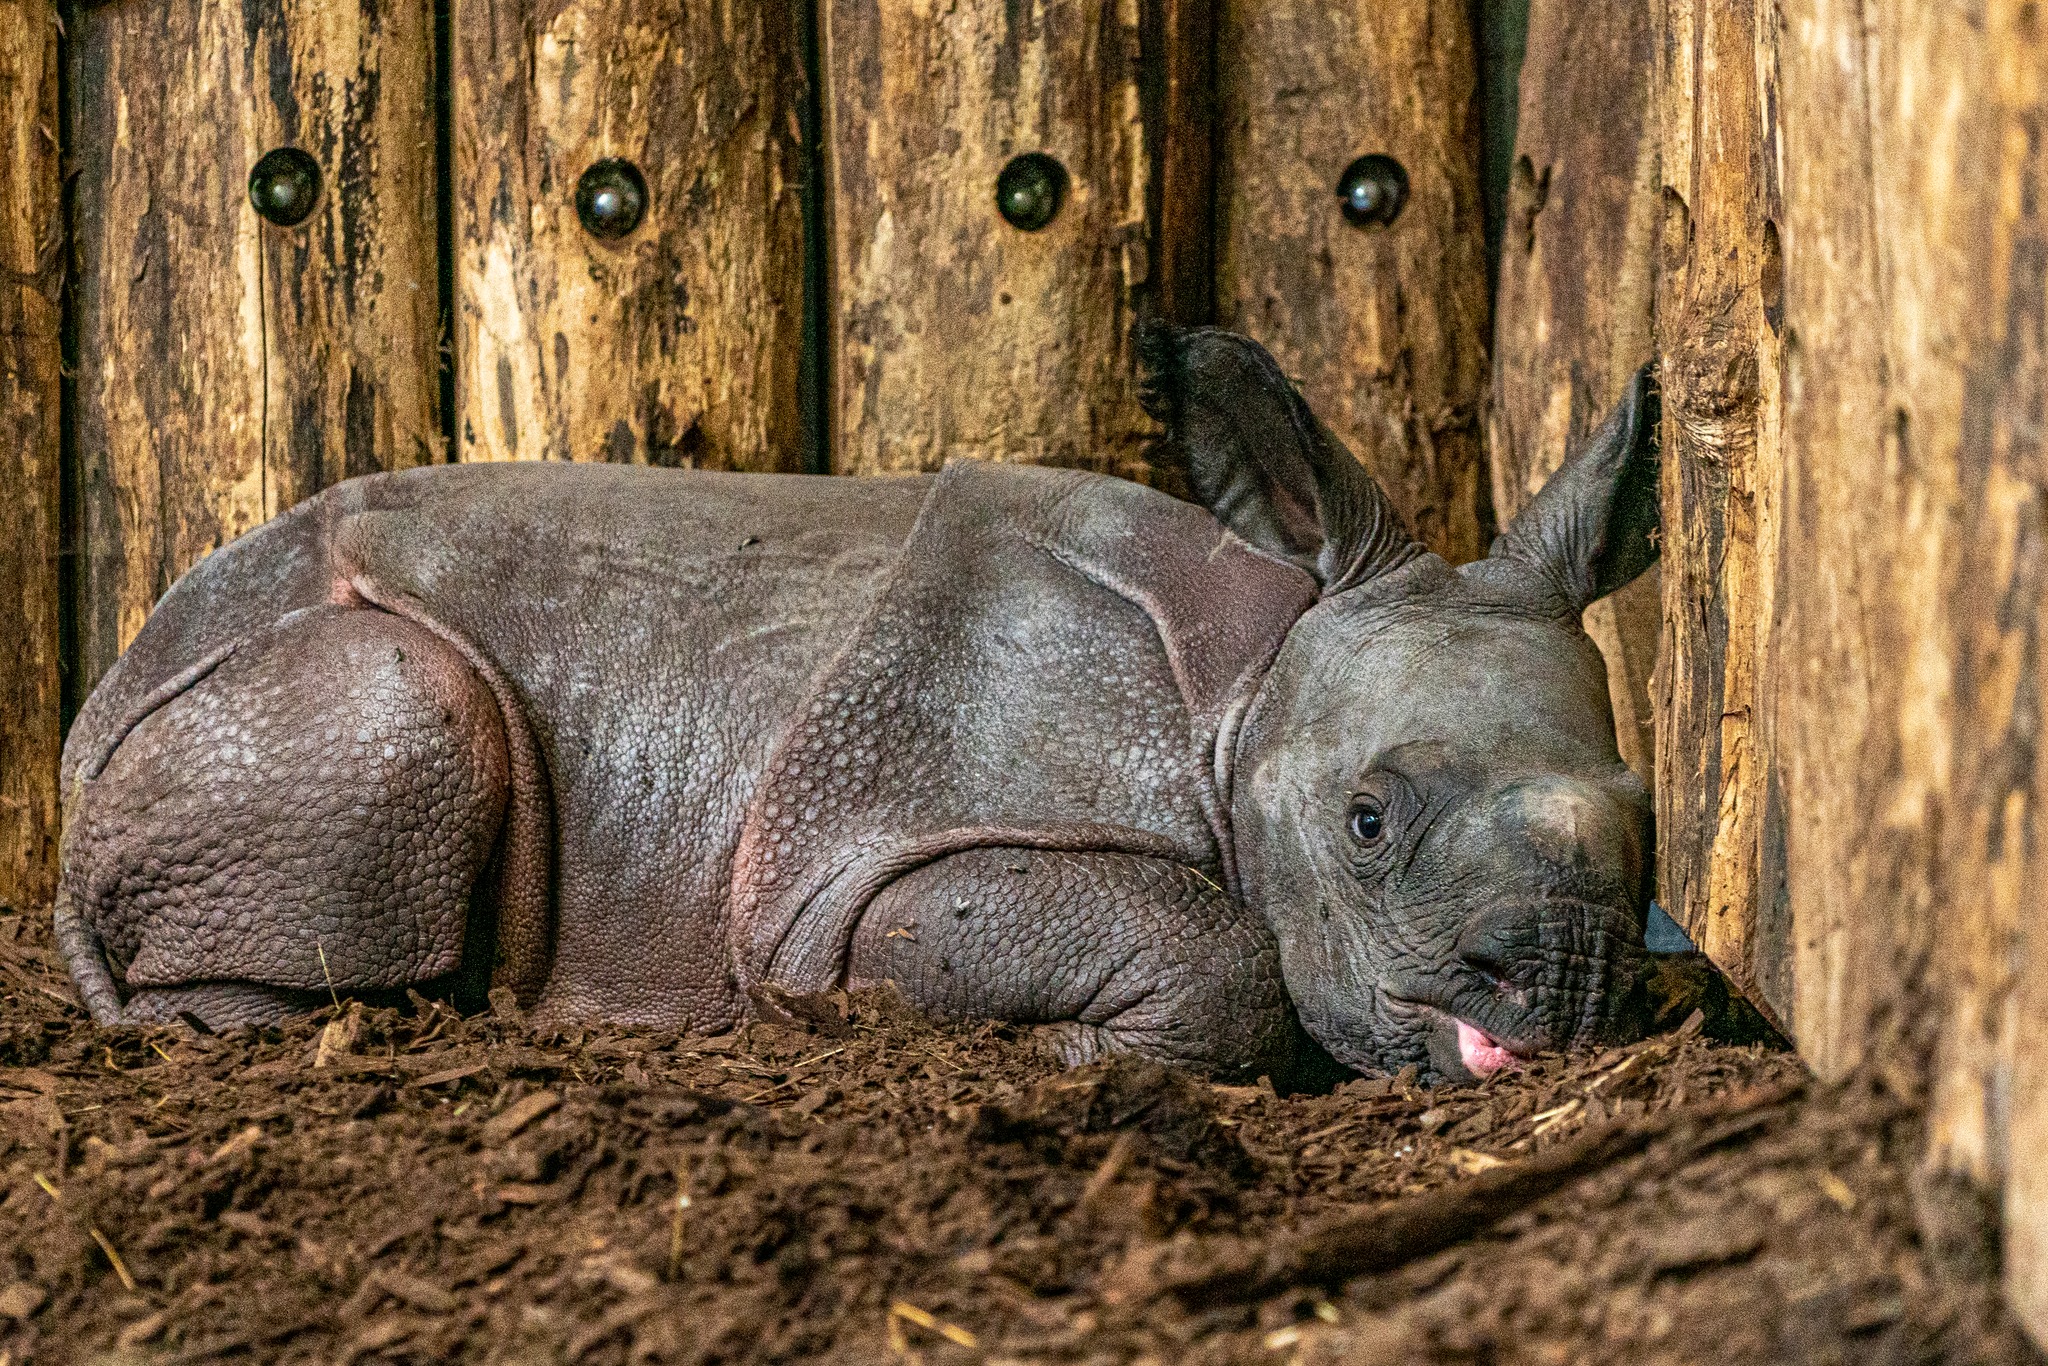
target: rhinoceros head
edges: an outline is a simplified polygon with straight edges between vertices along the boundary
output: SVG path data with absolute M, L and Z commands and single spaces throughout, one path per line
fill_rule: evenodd
M 1619 1033 L 1641 958 L 1652 849 L 1649 795 L 1618 755 L 1603 660 L 1580 626 L 1583 608 L 1642 573 L 1657 556 L 1656 392 L 1647 372 L 1636 377 L 1620 406 L 1497 541 L 1487 559 L 1455 568 L 1413 542 L 1372 477 L 1315 418 L 1261 347 L 1231 333 L 1201 331 L 1147 335 L 1153 407 L 1167 422 L 1198 497 L 1237 534 L 1314 575 L 1322 595 L 1292 630 L 1232 739 L 1233 834 L 1243 890 L 1277 935 L 1287 987 L 1309 1032 L 1344 1064 L 1381 1071 L 1412 1063 L 1439 1077 L 1486 1075 L 1525 1054 L 1600 1040 Z

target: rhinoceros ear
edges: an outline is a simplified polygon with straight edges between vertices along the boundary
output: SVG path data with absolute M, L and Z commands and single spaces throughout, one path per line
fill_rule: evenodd
M 1146 377 L 1142 395 L 1147 411 L 1167 426 L 1167 443 L 1185 464 L 1195 498 L 1241 538 L 1304 569 L 1320 582 L 1326 595 L 1352 587 L 1423 553 L 1373 478 L 1318 420 L 1263 347 L 1246 337 L 1217 329 L 1182 330 L 1155 324 L 1139 331 L 1136 349 Z
M 1568 459 L 1493 545 L 1492 558 L 1519 561 L 1537 571 L 1575 611 L 1634 580 L 1659 557 L 1659 391 L 1650 365 L 1636 373 L 1620 402 L 1581 450 Z

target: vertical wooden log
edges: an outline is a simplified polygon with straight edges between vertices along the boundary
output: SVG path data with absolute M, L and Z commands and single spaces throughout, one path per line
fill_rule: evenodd
M 1654 11 L 1627 0 L 1538 0 L 1531 8 L 1495 307 L 1495 363 L 1488 439 L 1494 509 L 1503 526 L 1522 509 L 1569 454 L 1579 448 L 1619 398 L 1635 369 L 1653 357 L 1654 251 L 1659 201 Z M 1660 588 L 1656 571 L 1587 611 L 1585 625 L 1606 658 L 1622 756 L 1647 784 L 1655 784 L 1655 742 L 1649 690 L 1660 630 Z
M 1458 0 L 1220 0 L 1218 27 L 1218 320 L 1267 343 L 1323 418 L 1377 477 L 1421 539 L 1455 562 L 1477 558 L 1488 548 L 1492 521 L 1481 450 L 1481 406 L 1487 378 L 1488 299 L 1474 110 L 1475 68 L 1469 6 Z M 1341 215 L 1335 187 L 1353 158 L 1376 153 L 1395 158 L 1409 176 L 1407 206 L 1389 226 L 1354 227 Z
M 713 5 L 660 0 L 456 0 L 453 17 L 458 449 L 463 460 L 556 458 L 760 470 L 800 470 L 803 436 L 797 393 L 803 328 L 801 15 L 793 0 L 741 0 Z M 578 182 L 596 163 L 629 161 L 646 182 L 645 216 L 623 236 L 602 237 L 583 226 L 577 207 Z
M 1209 322 L 1214 312 L 1214 72 L 1216 60 L 1214 0 L 1140 0 L 1144 20 L 1140 77 L 1145 124 L 1156 170 L 1152 177 L 1159 203 L 1149 213 L 1154 224 L 1156 290 L 1151 301 L 1160 317 L 1188 326 Z
M 2048 1185 L 2032 1156 L 2048 1138 L 2048 1080 L 2031 1040 L 2048 1018 L 2047 962 L 2037 930 L 2045 868 L 2037 815 L 2043 799 L 2040 620 L 2048 599 L 2048 476 L 2041 432 L 2048 415 L 2048 148 L 2048 44 L 2036 6 L 2009 0 L 1966 6 L 1879 0 L 1850 14 L 1823 0 L 1787 0 L 1781 53 L 1785 107 L 1786 477 L 1777 735 L 1786 792 L 1786 874 L 1796 920 L 1792 1022 L 1803 1051 L 1827 1074 L 1869 1059 L 1928 1087 L 1927 1135 L 1933 1163 L 2005 1189 L 2008 1293 L 2037 1337 L 2048 1333 Z
M 1666 378 L 1665 588 L 1660 853 L 1675 906 L 1726 967 L 1747 972 L 1823 1076 L 1872 1062 L 1909 1092 L 1925 1087 L 1930 1160 L 1988 1184 L 2005 1183 L 2008 1294 L 2037 1335 L 2048 1333 L 2048 1182 L 2030 1155 L 2048 1140 L 2048 1073 L 2029 1041 L 2048 1021 L 2048 959 L 2032 929 L 2047 876 L 2036 814 L 2044 799 L 2040 623 L 2048 598 L 2048 475 L 2041 434 L 2048 417 L 2048 39 L 2034 5 L 1782 0 L 1780 6 L 1666 0 L 1663 55 L 1666 272 L 1659 305 Z
M 1768 6 L 1749 0 L 1665 0 L 1660 28 L 1659 95 L 1662 146 L 1659 308 L 1663 394 L 1663 634 L 1659 672 L 1658 846 L 1663 902 L 1694 939 L 1764 1008 L 1783 1018 L 1789 1005 L 1785 932 L 1764 868 L 1775 865 L 1767 687 L 1781 455 L 1777 398 L 1780 269 L 1775 222 L 1774 31 Z
M 327 0 L 280 0 L 268 9 L 260 43 L 252 53 L 252 86 L 269 97 L 253 101 L 258 148 L 297 147 L 310 153 L 322 169 L 325 190 L 313 216 L 296 230 L 260 229 L 263 310 L 266 515 L 272 515 L 342 478 L 441 460 L 446 454 L 437 415 L 440 309 L 436 247 L 432 9 L 424 0 L 386 0 L 360 7 L 338 6 Z
M 0 655 L 7 663 L 0 670 L 0 903 L 25 908 L 47 902 L 53 891 L 57 834 L 57 771 L 60 740 L 59 601 L 60 302 L 63 276 L 60 202 L 57 23 L 50 0 L 0 0 L 0 224 Z
M 2006 1190 L 2009 1289 L 2036 1334 L 2048 1329 L 2048 1204 L 2033 1156 L 2048 1137 L 2048 1103 L 2032 1037 L 2048 1015 L 2032 977 L 2048 967 L 2037 945 L 2044 867 L 2037 813 L 2043 800 L 2041 622 L 2048 582 L 2042 561 L 2048 489 L 2041 431 L 2048 397 L 2048 233 L 2040 198 L 2048 182 L 2048 42 L 2030 5 L 1925 6 L 1887 0 L 1865 17 L 1857 63 L 1824 71 L 1818 51 L 1802 50 L 1796 89 L 1824 96 L 1846 74 L 1871 112 L 1866 143 L 1867 207 L 1836 208 L 1788 258 L 1788 280 L 1841 247 L 1831 231 L 1869 226 L 1871 315 L 1821 314 L 1787 416 L 1848 440 L 1824 470 L 1883 508 L 1890 540 L 1861 548 L 1854 604 L 1880 647 L 1873 673 L 1883 693 L 1859 750 L 1873 833 L 1858 850 L 1875 903 L 1828 921 L 1817 958 L 1856 976 L 1861 990 L 1840 1014 L 1817 1007 L 1810 1030 L 1824 1054 L 1843 1059 L 1876 1045 L 1932 1065 L 1927 1132 L 1933 1162 Z M 1869 339 L 1842 358 L 1820 352 L 1855 324 Z M 1816 613 L 1815 633 L 1846 634 L 1839 620 Z M 1814 717 L 1813 748 L 1829 742 Z
M 1970 536 L 1958 571 L 1985 586 L 1969 659 L 1977 779 L 1975 835 L 1988 855 L 1986 935 L 1975 943 L 1970 1015 L 1982 1023 L 2005 1070 L 1979 1068 L 1998 1166 L 2005 1176 L 2005 1271 L 2008 1300 L 2037 1344 L 2048 1343 L 2048 1171 L 2037 1157 L 2048 1144 L 2048 1060 L 2035 1042 L 2048 1030 L 2048 942 L 2038 929 L 2043 887 L 2048 887 L 2039 814 L 2048 803 L 2048 759 L 2042 751 L 2041 614 L 2048 601 L 2048 344 L 2048 35 L 2034 6 L 1999 0 L 1970 40 L 1984 44 L 1981 65 L 1971 51 L 1924 46 L 1924 53 L 1950 55 L 1949 89 L 1964 81 L 1979 101 L 1990 73 L 1989 129 L 1974 142 L 1981 178 L 1968 202 L 1949 206 L 1945 227 L 1981 234 L 1982 256 L 1947 256 L 1944 281 L 1969 280 L 1947 303 L 1979 321 L 1986 333 L 1966 372 L 1961 427 L 1966 469 L 1979 472 L 1989 534 Z
M 1147 139 L 1140 5 L 1134 0 L 970 0 L 945 10 L 880 0 L 823 0 L 832 207 L 835 469 L 851 473 L 936 469 L 949 457 L 1025 460 L 1142 476 L 1148 424 L 1136 402 L 1129 346 L 1130 327 L 1160 283 L 1162 193 L 1153 186 L 1159 142 Z M 1066 180 L 1056 213 L 1042 227 L 1015 227 L 998 212 L 996 180 L 1013 158 L 1038 153 L 1057 160 Z M 1172 87 L 1183 100 L 1197 93 L 1183 64 Z M 1176 223 L 1192 223 L 1187 194 L 1175 193 Z M 1175 242 L 1178 262 L 1200 262 L 1190 243 Z M 1189 165 L 1168 168 L 1184 184 Z
M 1909 692 L 1916 643 L 1905 623 L 1918 607 L 1895 600 L 1914 577 L 1899 572 L 1902 548 L 1924 568 L 1927 546 L 1904 544 L 1923 469 L 1910 417 L 1898 422 L 1885 388 L 1891 300 L 1880 255 L 1885 238 L 1907 226 L 1880 218 L 1873 162 L 1871 39 L 1865 13 L 1814 0 L 1786 4 L 1782 57 L 1785 122 L 1786 451 L 1784 567 L 1780 579 L 1782 674 L 1776 738 L 1785 787 L 1787 894 L 1796 916 L 1789 1019 L 1806 1057 L 1825 1075 L 1837 1075 L 1872 1053 L 1880 1023 L 1898 1027 L 1907 1003 L 1901 940 L 1932 936 L 1934 862 L 1942 815 L 1923 769 L 1915 775 L 1904 742 L 1907 719 L 1925 735 L 1939 733 L 1925 677 Z M 1912 591 L 1940 603 L 1939 577 L 1912 583 Z M 1923 654 L 1917 667 L 1940 667 Z
M 258 154 L 240 13 L 203 0 L 127 0 L 75 12 L 71 32 L 78 313 L 77 437 L 84 534 L 79 641 L 87 687 L 112 664 L 172 580 L 201 556 L 264 520 L 266 514 L 260 221 L 249 205 L 244 181 Z
M 78 305 L 77 431 L 85 537 L 79 631 L 85 684 L 95 681 L 139 628 L 156 598 L 195 560 L 344 473 L 416 463 L 434 456 L 434 232 L 432 212 L 431 28 L 420 5 L 377 1 L 342 12 L 309 0 L 242 10 L 206 0 L 122 0 L 79 9 L 71 33 Z M 289 229 L 263 221 L 249 202 L 248 175 L 262 153 L 289 141 L 318 162 L 324 187 L 309 219 Z

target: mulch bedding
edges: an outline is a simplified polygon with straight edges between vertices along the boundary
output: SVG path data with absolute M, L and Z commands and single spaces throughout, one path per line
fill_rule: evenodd
M 634 1030 L 532 1032 L 507 1002 L 470 1019 L 423 1001 L 409 1012 L 344 1004 L 275 1029 L 206 1037 L 186 1028 L 95 1030 L 81 1016 L 40 918 L 0 915 L 0 1361 L 963 1362 L 2017 1362 L 2035 1359 L 1997 1305 L 1994 1232 L 1977 1196 L 1916 1174 L 1913 1107 L 1870 1078 L 1824 1089 L 1787 1053 L 1714 1043 L 1693 1027 L 1592 1055 L 1544 1061 L 1481 1085 L 1422 1090 L 1408 1077 L 1352 1081 L 1323 1097 L 1219 1086 L 1136 1060 L 1061 1071 L 1025 1029 L 927 1024 L 878 995 L 767 1003 L 789 1019 L 713 1040 Z

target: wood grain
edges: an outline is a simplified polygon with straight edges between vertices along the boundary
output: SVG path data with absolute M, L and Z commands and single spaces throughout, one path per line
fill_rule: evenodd
M 1503 526 L 1522 509 L 1569 454 L 1580 448 L 1622 393 L 1635 370 L 1654 356 L 1655 246 L 1659 202 L 1654 11 L 1630 0 L 1537 0 L 1531 10 L 1495 306 L 1494 364 L 1488 447 L 1494 509 Z M 1649 786 L 1655 783 L 1655 740 L 1650 688 L 1660 629 L 1660 576 L 1655 571 L 1586 612 L 1585 625 L 1607 659 L 1617 736 L 1623 757 Z
M 1217 320 L 1262 340 L 1301 383 L 1310 403 L 1379 480 L 1420 538 L 1455 562 L 1478 558 L 1489 545 L 1492 520 L 1482 454 L 1482 405 L 1487 379 L 1489 310 L 1474 108 L 1476 76 L 1469 7 L 1459 0 L 1220 0 L 1218 17 Z M 1340 213 L 1334 187 L 1352 159 L 1367 152 L 1393 156 L 1408 172 L 1411 193 L 1401 217 L 1384 228 L 1356 229 Z
M 1180 242 L 1163 252 L 1158 232 L 1164 189 L 1153 185 L 1162 129 L 1147 142 L 1142 16 L 1136 0 L 1039 0 L 1029 5 L 972 0 L 944 8 L 915 0 L 823 0 L 832 203 L 834 468 L 849 473 L 936 469 L 952 456 L 1059 464 L 1142 477 L 1148 424 L 1136 402 L 1128 333 L 1154 293 L 1199 288 L 1161 285 L 1161 261 L 1199 268 L 1201 253 Z M 1064 204 L 1049 224 L 1034 232 L 1011 227 L 996 211 L 995 180 L 1010 158 L 1032 151 L 1056 157 L 1069 176 Z M 1191 222 L 1185 192 L 1174 195 L 1176 222 Z M 1179 102 L 1194 96 L 1180 67 Z
M 1776 129 L 1768 123 L 1775 58 L 1769 7 L 1750 0 L 1665 0 L 1659 34 L 1661 181 L 1659 300 L 1664 452 L 1663 633 L 1658 680 L 1659 743 L 1658 840 L 1662 904 L 1758 1004 L 1780 1022 L 1790 1014 L 1790 947 L 1767 866 L 1775 867 L 1781 815 L 1774 804 L 1767 710 L 1781 451 L 1775 298 Z
M 1930 1161 L 2006 1190 L 2007 1278 L 2015 1306 L 2038 1335 L 2048 1330 L 2048 1198 L 2034 1156 L 2048 1139 L 2048 1096 L 2031 1034 L 2046 1018 L 2037 925 L 2042 907 L 2040 623 L 2048 581 L 2042 562 L 2048 483 L 2041 425 L 2048 382 L 2048 226 L 2043 223 L 2048 47 L 2032 5 L 1926 6 L 1887 0 L 1854 22 L 1811 2 L 1787 7 L 1783 81 L 1787 103 L 1818 112 L 1847 97 L 1854 107 L 1787 126 L 1786 306 L 1798 329 L 1787 363 L 1786 449 L 1813 452 L 1787 486 L 1786 655 L 1813 663 L 1789 677 L 1779 729 L 1788 786 L 1826 799 L 1789 822 L 1788 864 L 1798 917 L 1795 1020 L 1807 1050 L 1829 1071 L 1858 1062 L 1931 1067 L 1927 1128 Z
M 345 477 L 442 460 L 446 450 L 436 412 L 440 313 L 436 248 L 431 7 L 420 0 L 386 0 L 358 7 L 319 0 L 282 0 L 267 7 L 262 42 L 252 56 L 252 87 L 269 95 L 252 103 L 257 146 L 305 148 L 322 166 L 326 192 L 312 218 L 292 231 L 265 225 L 260 230 L 265 357 L 266 513 L 280 510 Z
M 2048 414 L 2047 42 L 2036 7 L 2013 0 L 1973 5 L 1785 0 L 1778 6 L 1666 0 L 1661 37 L 1665 250 L 1659 309 L 1666 382 L 1666 632 L 1661 686 L 1660 858 L 1678 910 L 1723 965 L 1752 982 L 1823 1077 L 1869 1065 L 1907 1094 L 1925 1094 L 1928 1161 L 2004 1192 L 2008 1295 L 2037 1336 L 2048 1334 L 2048 1185 L 2032 1155 L 2048 1140 L 2048 1073 L 2031 1038 L 2048 1020 L 2048 958 L 2034 929 L 2043 890 L 2040 620 L 2048 598 L 2048 471 L 2042 435 Z
M 0 659 L 7 661 L 0 671 L 0 903 L 27 909 L 48 902 L 54 890 L 58 826 L 57 776 L 60 729 L 59 595 L 60 321 L 63 269 L 58 130 L 58 31 L 54 7 L 46 0 L 0 0 L 0 225 Z
M 575 459 L 734 469 L 800 470 L 804 455 L 798 384 L 803 328 L 802 151 L 798 119 L 805 92 L 795 0 L 726 0 L 718 5 L 642 0 L 455 0 L 453 29 L 458 447 L 462 460 Z M 602 240 L 584 230 L 574 205 L 577 181 L 594 162 L 621 157 L 639 166 L 650 191 L 646 219 L 626 238 Z
M 430 22 L 419 5 L 370 3 L 342 9 L 304 0 L 243 12 L 203 0 L 120 0 L 79 10 L 71 30 L 78 328 L 77 429 L 84 535 L 79 634 L 83 681 L 89 688 L 133 636 L 157 597 L 197 559 L 340 475 L 419 462 L 435 455 Z M 309 221 L 288 230 L 263 222 L 250 205 L 245 182 L 256 159 L 282 140 L 301 146 L 321 163 L 326 190 Z

